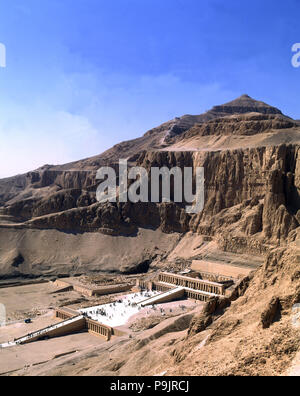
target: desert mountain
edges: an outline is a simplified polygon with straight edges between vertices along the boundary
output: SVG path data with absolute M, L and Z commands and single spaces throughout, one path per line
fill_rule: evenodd
M 291 119 L 284 116 L 279 109 L 268 105 L 262 102 L 254 100 L 247 95 L 242 96 L 231 102 L 215 107 L 203 114 L 199 115 L 186 115 L 178 117 L 148 131 L 142 137 L 118 144 L 104 153 L 92 158 L 59 167 L 61 169 L 84 169 L 98 167 L 106 163 L 116 162 L 121 158 L 129 158 L 134 161 L 140 152 L 153 149 L 155 150 L 164 148 L 168 149 L 169 141 L 176 136 L 180 136 L 185 132 L 189 130 L 194 126 L 199 124 L 204 125 L 209 121 L 235 114 L 257 113 L 267 115 L 279 115 L 278 119 L 285 120 L 286 125 L 294 125 Z
M 284 243 L 290 232 L 296 228 L 300 219 L 299 178 L 299 157 L 300 128 L 297 122 L 286 116 L 278 109 L 244 95 L 234 101 L 215 107 L 201 115 L 187 115 L 173 119 L 147 132 L 140 138 L 119 144 L 99 156 L 59 166 L 46 165 L 27 174 L 0 180 L 0 272 L 5 276 L 32 276 L 56 274 L 61 271 L 65 273 L 95 270 L 133 271 L 146 265 L 154 265 L 170 252 L 182 236 L 189 232 L 215 239 L 221 249 L 235 253 L 244 252 L 251 254 L 266 252 L 270 243 Z M 95 197 L 97 182 L 95 178 L 96 170 L 103 165 L 115 166 L 119 158 L 127 158 L 130 165 L 139 164 L 149 169 L 153 166 L 204 166 L 206 178 L 206 201 L 204 211 L 199 215 L 189 216 L 182 206 L 173 203 L 147 204 L 98 204 Z M 118 253 L 114 246 L 121 246 L 123 238 L 125 250 Z M 145 246 L 141 242 L 144 238 L 153 239 Z M 104 255 L 100 253 L 105 246 L 110 246 Z
M 114 164 L 121 158 L 126 158 L 134 165 L 142 152 L 154 150 L 177 151 L 192 150 L 219 150 L 231 148 L 278 145 L 282 143 L 294 143 L 300 140 L 300 129 L 298 123 L 283 115 L 279 109 L 253 99 L 247 95 L 243 95 L 234 101 L 215 107 L 201 115 L 186 115 L 176 118 L 146 132 L 142 137 L 120 143 L 100 155 L 71 163 L 55 166 L 47 165 L 27 174 L 0 180 L 0 205 L 8 204 L 17 200 L 27 199 L 32 197 L 48 195 L 52 191 L 60 188 L 59 183 L 53 183 L 56 176 L 62 175 L 69 180 L 62 188 L 93 188 L 94 174 L 93 181 L 85 180 L 87 176 L 83 171 L 95 171 L 101 166 Z M 77 172 L 70 175 L 68 171 Z M 46 187 L 47 191 L 39 190 Z

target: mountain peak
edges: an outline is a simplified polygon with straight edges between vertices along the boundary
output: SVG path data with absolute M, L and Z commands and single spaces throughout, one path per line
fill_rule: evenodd
M 243 95 L 234 100 L 229 102 L 222 105 L 216 106 L 212 109 L 213 112 L 229 114 L 239 113 L 240 114 L 256 112 L 256 113 L 269 114 L 278 114 L 282 115 L 282 112 L 278 109 L 267 104 L 261 101 L 258 101 L 252 98 L 248 94 L 243 94 Z

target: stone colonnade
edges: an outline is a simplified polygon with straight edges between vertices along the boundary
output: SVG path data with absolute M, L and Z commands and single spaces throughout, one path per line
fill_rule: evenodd
M 219 274 L 214 274 L 207 272 L 201 271 L 197 271 L 202 278 L 206 280 L 208 280 L 214 282 L 223 282 L 234 281 L 232 277 L 231 276 L 227 276 Z
M 62 309 L 56 309 L 55 313 L 55 317 L 63 320 L 67 320 L 73 317 L 75 316 L 73 315 L 72 314 L 67 312 Z
M 201 293 L 202 292 L 193 291 L 185 289 L 186 296 L 191 299 L 202 301 L 206 302 L 207 301 L 210 299 L 210 295 L 206 295 Z
M 174 287 L 172 286 L 165 285 L 158 283 L 154 283 L 154 287 L 153 288 L 157 291 L 162 292 L 166 292 L 172 289 Z
M 112 328 L 109 327 L 98 322 L 92 320 L 88 318 L 85 318 L 85 328 L 90 332 L 97 335 L 101 336 L 105 338 L 109 341 L 111 339 L 112 333 Z M 63 320 L 67 320 L 75 316 L 74 315 L 73 313 L 63 309 L 56 309 L 55 314 L 56 318 L 62 319 Z
M 92 333 L 106 338 L 108 342 L 111 338 L 112 334 L 112 330 L 111 328 L 100 323 L 92 320 L 90 319 L 86 319 L 86 327 L 88 331 Z
M 167 273 L 159 273 L 159 281 L 172 284 L 176 286 L 181 286 L 187 288 L 204 291 L 204 292 L 223 295 L 225 294 L 225 290 L 224 285 L 214 282 L 203 280 L 188 277 L 175 274 Z

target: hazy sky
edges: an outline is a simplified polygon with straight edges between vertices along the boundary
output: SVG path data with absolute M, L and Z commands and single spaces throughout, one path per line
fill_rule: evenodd
M 0 68 L 0 178 L 34 169 L 44 164 L 63 163 L 98 154 L 118 142 L 140 136 L 149 129 L 177 116 L 185 114 L 199 114 L 215 105 L 231 100 L 245 93 L 278 107 L 292 117 L 299 118 L 300 70 L 291 67 L 292 45 L 300 41 L 299 0 L 271 1 L 209 0 L 0 0 L 0 43 L 5 44 L 7 51 L 7 68 Z

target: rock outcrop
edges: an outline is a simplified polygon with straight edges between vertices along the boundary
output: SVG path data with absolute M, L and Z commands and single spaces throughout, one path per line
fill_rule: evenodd
M 223 251 L 238 253 L 264 254 L 272 246 L 283 245 L 294 239 L 293 232 L 300 224 L 300 161 L 299 157 L 300 131 L 298 123 L 283 115 L 280 110 L 244 95 L 236 100 L 215 108 L 199 116 L 188 115 L 175 119 L 149 131 L 141 138 L 121 143 L 99 156 L 69 164 L 58 166 L 46 165 L 35 171 L 12 178 L 0 180 L 0 232 L 5 232 L 5 228 L 46 230 L 53 229 L 65 233 L 90 233 L 99 232 L 106 235 L 134 237 L 140 228 L 158 230 L 168 233 L 182 234 L 192 232 L 215 239 Z M 117 161 L 121 158 L 128 158 L 129 167 L 136 165 L 145 167 L 150 174 L 151 167 L 205 167 L 205 205 L 202 213 L 194 215 L 186 214 L 185 204 L 172 203 L 124 204 L 120 202 L 101 204 L 96 201 L 96 172 L 100 165 L 110 165 L 118 172 Z M 193 139 L 244 138 L 263 136 L 269 144 L 229 149 L 226 145 L 222 149 L 190 150 L 183 147 L 187 140 L 190 145 Z M 298 143 L 286 143 L 292 139 L 297 139 L 299 133 Z M 184 148 L 176 148 L 178 143 Z M 5 245 L 2 249 L 5 255 Z

